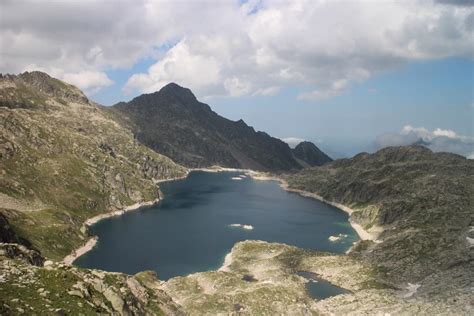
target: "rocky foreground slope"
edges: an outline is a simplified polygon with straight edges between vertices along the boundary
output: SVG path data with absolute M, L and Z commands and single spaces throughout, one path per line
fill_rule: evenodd
M 190 90 L 171 83 L 154 93 L 142 95 L 128 102 L 121 102 L 114 106 L 111 110 L 133 130 L 138 140 L 158 152 L 166 155 L 181 164 L 191 167 L 208 167 L 214 165 L 219 165 L 225 167 L 242 168 L 265 171 L 287 171 L 300 169 L 304 166 L 313 166 L 323 164 L 331 160 L 315 146 L 309 150 L 295 157 L 294 152 L 286 143 L 263 132 L 256 131 L 241 120 L 234 122 L 218 115 L 207 105 L 198 101 Z
M 163 290 L 161 285 L 154 272 L 148 271 L 139 273 L 133 276 L 96 270 L 81 269 L 58 262 L 46 261 L 37 256 L 36 252 L 19 245 L 2 243 L 0 247 L 0 315 L 7 315 L 161 315 L 185 315 L 184 311 Z

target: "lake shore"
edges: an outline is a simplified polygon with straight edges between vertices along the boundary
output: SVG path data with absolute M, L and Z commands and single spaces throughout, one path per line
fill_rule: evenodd
M 225 167 L 215 166 L 211 166 L 213 167 L 201 168 L 192 168 L 188 170 L 191 172 L 195 171 L 212 172 L 234 172 L 253 173 L 257 173 L 259 172 L 249 169 L 227 168 Z
M 87 232 L 88 227 L 92 226 L 102 220 L 113 217 L 120 216 L 128 212 L 135 211 L 145 206 L 151 206 L 156 204 L 161 200 L 158 198 L 151 201 L 135 203 L 121 210 L 100 214 L 86 220 L 83 225 L 81 229 L 82 232 Z M 98 236 L 93 236 L 88 239 L 86 243 L 74 250 L 62 260 L 64 264 L 71 265 L 78 258 L 94 248 L 98 241 Z
M 288 183 L 279 177 L 248 169 L 227 168 L 216 166 L 207 168 L 190 168 L 185 176 L 174 178 L 158 180 L 154 182 L 157 184 L 165 182 L 179 180 L 187 178 L 191 172 L 199 171 L 206 172 L 241 172 L 255 180 L 266 181 L 277 181 L 284 190 L 295 193 L 305 197 L 309 197 L 338 208 L 350 215 L 355 211 L 346 206 L 339 203 L 328 201 L 315 193 L 289 188 Z M 128 212 L 137 210 L 145 206 L 151 206 L 156 204 L 165 197 L 160 191 L 161 197 L 151 201 L 136 203 L 129 206 L 121 210 L 100 214 L 86 220 L 83 225 L 81 231 L 86 232 L 88 228 L 102 220 L 113 217 L 120 216 Z M 78 258 L 94 248 L 98 241 L 98 236 L 92 236 L 87 242 L 80 247 L 74 250 L 62 260 L 64 263 L 70 265 Z M 377 241 L 378 233 L 368 232 L 360 225 L 351 220 L 349 216 L 349 222 L 358 235 L 361 240 L 368 240 Z M 225 258 L 225 262 L 219 270 L 225 271 L 232 261 L 230 252 Z

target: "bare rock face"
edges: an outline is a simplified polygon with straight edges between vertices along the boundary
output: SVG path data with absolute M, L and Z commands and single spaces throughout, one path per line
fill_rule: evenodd
M 79 89 L 40 72 L 30 72 L 16 76 L 6 75 L 0 77 L 0 169 L 2 173 L 0 180 L 0 214 L 9 220 L 11 226 L 16 228 L 18 236 L 28 240 L 48 258 L 59 259 L 81 244 L 86 237 L 80 228 L 86 219 L 100 213 L 116 210 L 138 202 L 155 200 L 159 189 L 155 184 L 156 180 L 185 176 L 187 170 L 174 162 L 137 142 L 130 131 L 118 124 L 110 114 L 99 106 L 89 101 Z
M 45 261 L 44 257 L 42 257 L 38 251 L 34 250 L 28 248 L 23 245 L 12 243 L 0 243 L 0 257 L 3 256 L 12 259 L 20 260 L 28 264 L 36 266 L 43 266 Z
M 175 161 L 189 167 L 209 167 L 213 165 L 238 168 L 247 168 L 265 171 L 281 171 L 298 170 L 303 166 L 293 155 L 292 151 L 286 143 L 263 132 L 256 131 L 242 120 L 234 122 L 218 115 L 207 105 L 198 101 L 190 90 L 171 83 L 154 93 L 142 95 L 127 103 L 123 102 L 116 105 L 111 109 L 126 125 L 130 126 L 139 141 L 160 153 L 167 155 Z

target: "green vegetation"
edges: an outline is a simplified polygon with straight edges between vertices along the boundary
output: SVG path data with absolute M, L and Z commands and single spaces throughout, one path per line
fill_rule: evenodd
M 77 88 L 63 83 L 44 74 L 37 72 L 1 78 L 0 105 L 7 106 L 0 109 L 0 167 L 3 175 L 0 179 L 0 199 L 3 213 L 20 236 L 27 239 L 48 258 L 59 260 L 83 243 L 88 237 L 81 228 L 86 219 L 98 214 L 123 208 L 134 203 L 156 199 L 159 189 L 153 181 L 182 176 L 186 173 L 185 169 L 135 141 L 131 132 L 118 124 L 101 108 L 91 103 Z
M 74 315 L 121 314 L 150 315 L 181 314 L 179 308 L 161 289 L 157 279 L 151 282 L 143 283 L 137 278 L 118 273 L 107 273 L 102 271 L 82 269 L 61 264 L 49 263 L 44 267 L 37 267 L 18 259 L 12 259 L 2 255 L 4 248 L 0 247 L 0 274 L 2 278 L 2 286 L 0 286 L 0 313 L 5 314 L 31 314 L 44 315 L 55 314 Z

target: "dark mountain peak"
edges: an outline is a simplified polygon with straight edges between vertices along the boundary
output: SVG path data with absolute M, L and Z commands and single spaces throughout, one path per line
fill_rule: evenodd
M 184 165 L 190 167 L 206 167 L 216 165 L 227 167 L 244 168 L 266 171 L 287 171 L 300 169 L 302 165 L 297 161 L 288 145 L 279 139 L 274 138 L 263 132 L 256 132 L 254 128 L 246 124 L 243 120 L 233 121 L 220 116 L 207 105 L 198 101 L 191 91 L 174 83 L 170 83 L 155 93 L 142 95 L 127 103 L 119 103 L 113 108 L 129 119 L 133 126 L 133 131 L 140 142 Z
M 332 159 L 319 149 L 314 143 L 307 141 L 300 142 L 292 151 L 295 157 L 301 161 L 302 161 L 310 166 L 319 166 L 332 161 Z
M 295 148 L 295 149 L 298 148 L 303 148 L 312 149 L 316 148 L 317 150 L 317 146 L 313 143 L 308 141 L 303 141 L 299 143 Z
M 127 108 L 132 111 L 137 110 L 158 111 L 158 108 L 165 108 L 169 109 L 170 107 L 181 108 L 184 106 L 188 108 L 195 107 L 203 108 L 204 103 L 200 103 L 190 89 L 181 86 L 175 83 L 169 83 L 163 87 L 158 91 L 148 94 L 143 94 L 134 98 L 134 99 L 129 102 L 121 102 L 116 104 L 117 108 Z M 205 106 L 206 110 L 208 107 L 206 104 Z M 195 106 L 199 104 L 200 106 Z
M 166 85 L 160 89 L 157 93 L 158 94 L 162 96 L 171 97 L 172 97 L 176 98 L 185 103 L 197 102 L 197 99 L 190 89 L 181 86 L 173 82 Z
M 160 89 L 160 91 L 163 90 L 173 90 L 188 89 L 181 86 L 174 82 L 171 82 L 167 84 Z

